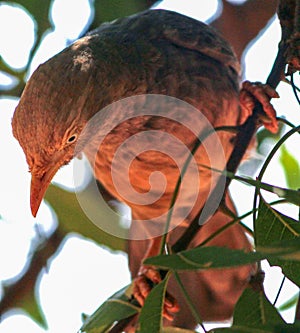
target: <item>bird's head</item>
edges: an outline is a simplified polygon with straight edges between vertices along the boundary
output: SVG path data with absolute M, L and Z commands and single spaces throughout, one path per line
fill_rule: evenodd
M 32 213 L 35 217 L 43 197 L 53 177 L 60 167 L 68 163 L 74 156 L 77 139 L 92 113 L 90 88 L 93 69 L 93 56 L 88 47 L 81 41 L 39 66 L 28 81 L 12 119 L 13 134 L 20 144 L 25 154 L 31 175 L 31 190 L 30 201 Z

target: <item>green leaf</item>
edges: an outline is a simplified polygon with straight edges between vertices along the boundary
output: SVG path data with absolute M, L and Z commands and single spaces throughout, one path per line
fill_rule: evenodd
M 47 329 L 48 327 L 45 316 L 39 304 L 34 295 L 27 294 L 29 295 L 23 299 L 24 303 L 22 305 L 22 309 L 37 323 L 42 327 L 42 328 Z
M 51 23 L 49 17 L 50 17 L 49 13 L 50 7 L 52 3 L 52 0 L 43 0 L 43 4 L 38 4 L 36 0 L 18 0 L 13 2 L 16 3 L 20 5 L 25 8 L 32 17 L 33 17 L 37 24 L 38 35 L 40 36 L 47 30 L 51 27 Z
M 285 241 L 285 243 L 295 244 L 300 243 L 300 223 L 297 221 L 285 215 L 274 209 L 261 198 L 260 201 L 258 215 L 254 225 L 255 235 L 255 242 L 258 249 L 261 246 L 267 246 L 275 242 L 273 240 Z M 271 265 L 280 266 L 284 274 L 292 281 L 300 287 L 300 263 L 293 262 L 293 255 L 291 254 L 281 258 L 269 257 L 268 259 Z
M 37 301 L 35 296 L 30 293 L 25 297 L 23 298 L 23 302 L 21 306 L 24 311 L 36 322 L 42 327 L 42 328 L 47 329 L 48 327 L 45 316 L 40 306 L 38 301 Z M 18 307 L 17 303 L 15 307 Z
M 288 310 L 293 307 L 296 306 L 299 298 L 299 294 L 297 292 L 297 294 L 293 296 L 288 300 L 278 307 L 278 311 L 283 311 Z
M 162 332 L 162 313 L 167 284 L 170 274 L 167 274 L 163 281 L 156 285 L 151 291 L 147 298 L 146 298 L 144 306 L 142 308 L 139 318 L 139 328 L 138 333 L 157 333 Z
M 46 31 L 52 27 L 50 19 L 50 9 L 52 4 L 52 0 L 43 0 L 42 5 L 35 0 L 19 0 L 12 2 L 21 6 L 22 6 L 33 19 L 36 23 L 36 27 L 35 31 L 36 35 L 35 42 L 31 50 L 27 64 L 25 70 L 28 70 L 34 55 L 41 42 L 43 36 Z M 17 72 L 16 70 L 15 76 Z
M 261 198 L 259 205 L 258 215 L 254 225 L 255 235 L 255 242 L 257 246 L 267 246 L 275 242 L 273 240 L 284 240 L 295 239 L 300 237 L 300 226 L 299 222 L 281 213 L 273 208 L 269 205 Z
M 220 328 L 209 331 L 209 333 L 299 333 L 300 331 L 300 325 L 298 324 L 277 324 L 273 325 L 259 325 L 258 327 L 254 327 L 245 325 L 236 325 L 229 328 Z
M 147 258 L 143 263 L 147 265 L 153 265 L 163 269 L 182 270 L 191 270 L 225 268 L 247 265 L 264 259 L 275 260 L 283 260 L 290 262 L 291 266 L 299 264 L 300 258 L 300 242 L 297 240 L 291 241 L 276 242 L 268 246 L 263 246 L 257 247 L 257 251 L 253 252 L 246 252 L 242 250 L 223 247 L 211 246 L 213 247 L 199 247 L 180 252 L 170 255 L 160 255 L 155 257 Z
M 283 198 L 288 202 L 289 202 L 298 206 L 300 206 L 300 192 L 295 190 L 290 189 L 277 186 L 268 184 L 254 179 L 237 176 L 229 176 L 229 178 L 235 179 L 250 185 L 257 187 L 258 189 L 268 191 L 268 192 L 276 194 L 279 198 Z M 226 173 L 226 175 L 228 174 L 230 173 Z
M 275 142 L 279 140 L 282 135 L 283 123 L 278 121 L 279 129 L 277 133 L 272 133 L 268 130 L 263 127 L 258 131 L 256 135 L 257 145 L 257 150 L 260 154 L 264 154 L 265 156 L 265 151 L 266 150 L 262 149 L 262 144 L 263 144 L 265 140 L 269 140 L 270 139 Z
M 287 326 L 276 309 L 269 301 L 266 297 L 263 291 L 257 291 L 250 288 L 246 288 L 236 305 L 233 317 L 233 323 L 232 327 L 228 328 L 222 328 L 213 330 L 212 332 L 233 333 L 272 333 L 276 332 L 277 327 L 282 325 Z
M 298 321 L 297 321 L 293 324 L 285 324 L 275 325 L 273 333 L 299 333 L 300 331 L 300 322 Z
M 194 270 L 203 269 L 222 268 L 233 267 L 252 263 L 264 259 L 264 255 L 252 252 L 245 252 L 241 250 L 235 250 L 223 247 L 199 247 L 169 255 L 161 255 L 154 257 L 148 258 L 143 262 L 147 265 L 152 265 L 157 266 L 163 269 L 186 270 Z
M 246 288 L 236 305 L 233 318 L 233 326 L 238 325 L 244 325 L 245 323 L 250 326 L 256 326 L 268 324 L 285 323 L 276 309 L 269 301 L 266 297 L 263 291 L 256 291 L 250 288 Z
M 287 149 L 285 145 L 282 145 L 281 149 L 280 162 L 282 164 L 286 180 L 289 187 L 296 190 L 300 188 L 300 167 L 298 162 L 295 158 Z
M 111 21 L 118 18 L 130 15 L 149 8 L 149 6 L 145 1 L 135 0 L 129 0 L 125 1 L 121 0 L 113 0 L 115 1 L 107 0 L 100 1 L 95 1 L 94 4 L 95 13 L 94 20 L 97 25 L 103 22 Z
M 228 178 L 236 180 L 255 187 L 261 190 L 264 190 L 277 195 L 278 197 L 283 198 L 288 202 L 289 202 L 298 206 L 300 206 L 300 192 L 292 189 L 286 188 L 281 187 L 265 183 L 257 179 L 253 179 L 249 177 L 245 177 L 239 176 L 231 172 L 226 171 L 226 172 L 218 170 L 219 169 L 212 169 L 210 170 L 224 174 Z M 206 168 L 208 168 L 207 165 Z
M 129 317 L 139 312 L 139 308 L 136 306 L 130 303 L 130 299 L 132 292 L 132 285 L 128 285 L 130 286 L 125 287 L 113 295 L 107 300 L 89 317 L 86 320 L 81 328 L 81 332 L 92 333 L 105 333 L 115 322 Z
M 82 236 L 90 239 L 100 245 L 104 245 L 109 247 L 113 250 L 119 250 L 126 251 L 126 238 L 116 237 L 104 231 L 99 227 L 98 227 L 87 217 L 79 204 L 75 193 L 66 191 L 54 185 L 50 185 L 47 191 L 45 198 L 54 209 L 59 221 L 60 227 L 65 233 L 77 233 Z M 123 234 L 125 235 L 127 231 L 120 224 L 115 214 L 105 214 L 104 209 L 100 218 L 105 222 L 102 223 L 108 223 L 113 224 L 115 232 L 119 235 Z M 98 196 L 88 189 L 86 189 L 83 194 L 90 203 L 90 204 L 100 206 Z

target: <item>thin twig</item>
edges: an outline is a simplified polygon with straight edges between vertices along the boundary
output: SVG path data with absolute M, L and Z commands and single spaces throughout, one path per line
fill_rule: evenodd
M 284 283 L 286 279 L 285 275 L 282 280 L 276 296 L 273 303 L 273 306 L 275 306 L 278 300 L 283 287 Z
M 297 90 L 299 91 L 299 88 L 295 85 L 294 80 L 294 73 L 292 73 L 291 76 L 291 84 L 293 91 L 295 97 L 299 105 L 300 105 L 300 101 Z
M 162 237 L 159 254 L 163 254 L 166 244 L 167 236 L 173 213 L 173 209 L 178 195 L 183 178 L 194 155 L 198 150 L 202 144 L 204 140 L 205 140 L 212 134 L 218 131 L 236 132 L 240 130 L 239 126 L 220 126 L 220 127 L 210 130 L 204 133 L 200 133 L 197 138 L 198 138 L 193 148 L 187 158 L 182 168 L 181 172 L 174 189 L 173 194 L 168 212 L 164 233 Z
M 1 300 L 0 305 L 0 317 L 10 310 L 16 306 L 16 304 L 22 303 L 24 295 L 26 295 L 34 290 L 38 276 L 40 273 L 43 267 L 47 267 L 47 264 L 49 264 L 49 260 L 56 254 L 59 247 L 64 239 L 66 235 L 63 231 L 58 228 L 51 234 L 49 238 L 45 239 L 45 241 L 32 250 L 32 257 L 30 258 L 28 266 L 24 272 L 21 278 L 11 284 L 4 285 L 4 294 Z

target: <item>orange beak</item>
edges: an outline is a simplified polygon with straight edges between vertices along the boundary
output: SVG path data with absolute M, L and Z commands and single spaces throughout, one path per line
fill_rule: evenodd
M 54 176 L 60 167 L 56 165 L 53 165 L 45 174 L 41 176 L 37 176 L 32 173 L 31 183 L 30 196 L 30 203 L 31 211 L 33 216 L 36 217 L 39 208 L 42 200 L 51 181 Z

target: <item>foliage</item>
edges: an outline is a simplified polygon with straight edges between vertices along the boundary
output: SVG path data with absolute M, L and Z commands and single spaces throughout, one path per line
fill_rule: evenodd
M 192 331 L 175 328 L 163 328 L 161 314 L 167 285 L 169 277 L 181 270 L 214 269 L 237 266 L 258 262 L 266 259 L 272 265 L 281 267 L 284 276 L 300 287 L 300 228 L 299 221 L 285 214 L 274 208 L 278 203 L 270 203 L 265 199 L 263 190 L 274 192 L 291 205 L 299 205 L 300 195 L 297 190 L 299 186 L 300 166 L 298 162 L 288 150 L 284 144 L 285 140 L 292 134 L 299 132 L 299 128 L 295 128 L 280 138 L 273 138 L 279 141 L 267 159 L 257 180 L 247 179 L 227 174 L 238 181 L 245 181 L 256 189 L 255 199 L 259 202 L 249 214 L 253 214 L 254 228 L 255 252 L 247 253 L 240 250 L 222 249 L 214 247 L 200 246 L 194 249 L 147 259 L 146 263 L 165 269 L 169 271 L 164 280 L 153 288 L 142 309 L 133 301 L 130 295 L 132 286 L 128 286 L 113 295 L 92 314 L 85 319 L 81 331 L 88 333 L 95 333 L 108 332 L 116 323 L 139 314 L 139 323 L 140 332 L 191 333 Z M 237 304 L 235 309 L 232 327 L 215 329 L 211 332 L 231 332 L 248 333 L 261 332 L 265 333 L 288 332 L 299 332 L 300 324 L 296 320 L 293 324 L 287 325 L 280 315 L 278 310 L 267 298 L 260 283 L 246 289 Z M 52 185 L 47 194 L 46 198 L 55 209 L 60 223 L 56 232 L 58 236 L 54 247 L 56 251 L 67 234 L 74 232 L 78 233 L 100 244 L 104 244 L 114 250 L 125 250 L 125 244 L 123 240 L 105 233 L 91 223 L 82 212 L 74 194 L 62 190 Z M 42 325 L 46 326 L 45 320 L 33 290 L 40 270 L 35 266 L 40 264 L 40 257 L 48 259 L 53 255 L 53 251 L 40 252 L 36 247 L 34 258 L 27 273 L 15 284 L 6 286 L 1 304 L 2 313 L 14 307 L 22 307 L 31 317 Z M 19 84 L 4 92 L 6 96 L 20 96 L 25 84 L 25 78 L 35 54 L 46 31 L 54 28 L 48 14 L 52 4 L 51 0 L 44 1 L 42 6 L 35 0 L 20 0 L 14 2 L 28 11 L 35 21 L 37 27 L 35 43 L 31 51 L 26 67 L 21 70 L 12 69 L 0 58 L 0 70 L 16 78 Z M 93 5 L 94 11 L 94 16 L 89 28 L 97 27 L 100 22 L 112 20 L 116 17 L 127 15 L 148 8 L 152 2 L 132 0 L 128 1 L 95 1 Z M 262 176 L 274 154 L 280 149 L 281 153 L 281 163 L 286 176 L 287 188 L 277 187 L 262 182 Z M 7 302 L 10 293 L 19 290 L 17 287 L 24 284 L 28 287 L 26 292 L 14 295 L 15 303 Z M 31 278 L 31 285 L 26 278 L 34 265 L 36 275 Z M 45 249 L 54 244 L 53 239 L 49 239 L 43 245 Z M 293 306 L 297 303 L 298 297 L 290 302 Z M 240 222 L 236 217 L 229 225 Z M 222 250 L 223 256 L 219 255 Z M 88 199 L 93 200 L 92 196 Z
M 132 287 L 131 285 L 124 288 L 113 295 L 104 303 L 103 303 L 95 313 L 86 319 L 84 324 L 82 330 L 90 332 L 98 332 L 96 333 L 106 332 L 115 322 L 131 316 L 139 312 L 139 308 L 136 306 L 130 303 L 130 299 L 132 291 Z

